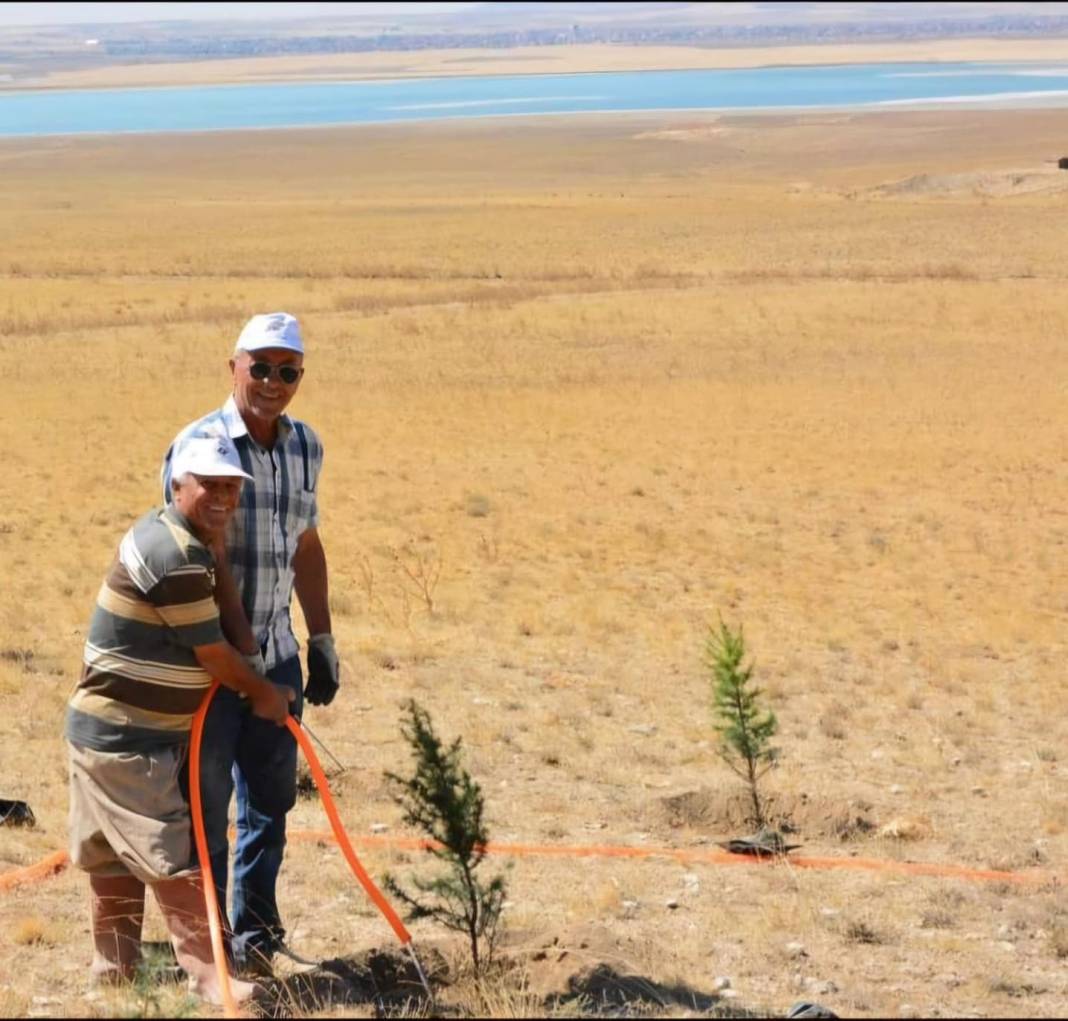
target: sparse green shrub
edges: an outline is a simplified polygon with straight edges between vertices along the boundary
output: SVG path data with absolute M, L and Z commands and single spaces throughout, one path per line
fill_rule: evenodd
M 759 781 L 777 761 L 777 751 L 770 743 L 778 725 L 774 713 L 763 709 L 760 702 L 761 690 L 752 684 L 753 665 L 743 666 L 746 651 L 742 627 L 734 633 L 720 618 L 718 628 L 710 625 L 705 648 L 705 661 L 711 673 L 715 726 L 719 739 L 719 754 L 730 768 L 749 786 L 752 810 L 752 824 L 763 829 L 767 823 L 765 807 L 759 789 Z
M 461 738 L 446 748 L 435 733 L 429 714 L 412 699 L 405 706 L 408 716 L 401 730 L 411 749 L 416 772 L 408 778 L 385 773 L 394 790 L 394 801 L 403 809 L 405 822 L 421 830 L 435 845 L 427 850 L 447 868 L 432 878 L 411 877 L 414 895 L 403 888 L 393 876 L 385 876 L 385 887 L 407 906 L 409 919 L 430 918 L 468 937 L 476 981 L 492 957 L 506 891 L 505 877 L 500 873 L 484 884 L 476 872 L 485 856 L 488 833 L 483 817 L 484 803 L 480 787 L 461 766 Z
M 120 1016 L 134 1018 L 184 1018 L 198 1016 L 201 1001 L 186 990 L 184 982 L 179 983 L 175 960 L 169 946 L 146 943 L 143 947 L 143 955 L 130 986 L 134 1000 Z

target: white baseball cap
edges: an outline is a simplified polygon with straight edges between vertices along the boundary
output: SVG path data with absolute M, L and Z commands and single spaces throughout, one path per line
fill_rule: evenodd
M 186 440 L 175 453 L 171 468 L 171 478 L 176 480 L 187 473 L 203 476 L 235 476 L 251 480 L 252 476 L 242 469 L 239 456 L 231 440 L 225 436 L 220 435 L 205 437 L 193 437 Z
M 278 348 L 304 354 L 304 348 L 299 324 L 295 316 L 282 312 L 255 315 L 247 322 L 240 334 L 236 344 L 235 350 L 253 351 L 266 348 Z

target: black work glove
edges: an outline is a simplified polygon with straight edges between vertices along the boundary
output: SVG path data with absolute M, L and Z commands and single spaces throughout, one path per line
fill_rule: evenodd
M 339 688 L 339 663 L 332 634 L 325 633 L 310 637 L 308 642 L 307 657 L 308 678 L 304 691 L 304 698 L 309 704 L 326 706 L 332 702 Z

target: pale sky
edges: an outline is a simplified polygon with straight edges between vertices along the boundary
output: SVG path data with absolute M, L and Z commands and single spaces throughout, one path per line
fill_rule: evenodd
M 358 19 L 362 15 L 380 22 L 384 16 L 393 24 L 402 24 L 406 16 L 421 16 L 425 27 L 427 16 L 448 15 L 488 5 L 476 2 L 385 2 L 291 3 L 281 2 L 237 3 L 213 2 L 63 2 L 56 3 L 0 2 L 0 30 L 8 27 L 139 22 L 182 21 L 230 21 L 301 20 L 316 17 Z M 845 2 L 751 3 L 693 2 L 687 5 L 698 21 L 727 20 L 757 16 L 762 24 L 817 17 L 823 20 L 868 20 L 873 16 L 894 20 L 947 16 L 979 17 L 1009 14 L 1036 15 L 1068 15 L 1068 2 L 923 2 L 899 3 Z M 567 3 L 554 4 L 548 0 L 542 4 L 526 3 L 516 4 L 517 12 L 543 7 L 547 13 L 555 7 L 578 19 L 581 12 L 598 19 L 607 9 L 617 15 L 624 14 L 627 4 Z M 647 2 L 634 4 L 638 10 L 655 11 L 655 6 Z
M 357 17 L 362 13 L 379 17 L 387 13 L 401 21 L 406 14 L 450 13 L 479 5 L 475 3 L 440 3 L 418 2 L 378 3 L 296 3 L 274 2 L 250 3 L 172 2 L 68 2 L 52 3 L 0 2 L 0 26 L 195 20 L 238 20 L 295 19 L 336 16 Z

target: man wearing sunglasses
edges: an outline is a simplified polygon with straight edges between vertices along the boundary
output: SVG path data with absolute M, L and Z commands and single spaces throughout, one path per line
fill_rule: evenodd
M 317 483 L 322 462 L 322 445 L 309 426 L 284 414 L 303 377 L 304 348 L 299 324 L 293 316 L 281 312 L 253 316 L 242 330 L 229 363 L 234 389 L 226 404 L 181 430 L 163 461 L 164 499 L 169 499 L 171 461 L 190 437 L 224 435 L 234 443 L 243 468 L 253 480 L 244 486 L 239 507 L 226 532 L 226 568 L 216 571 L 221 617 L 228 638 L 262 674 L 294 690 L 293 716 L 301 713 L 303 676 L 289 608 L 295 590 L 308 627 L 308 678 L 302 696 L 312 705 L 329 705 L 339 688 L 339 665 L 331 633 L 326 557 L 318 535 Z M 202 763 L 202 797 L 210 857 L 220 904 L 225 911 L 229 853 L 227 826 L 229 799 L 236 788 L 237 806 L 229 950 L 236 968 L 263 973 L 285 938 L 276 900 L 276 883 L 284 852 L 286 815 L 296 801 L 296 744 L 289 732 L 254 717 L 247 702 L 230 690 L 218 690 L 205 723 Z

